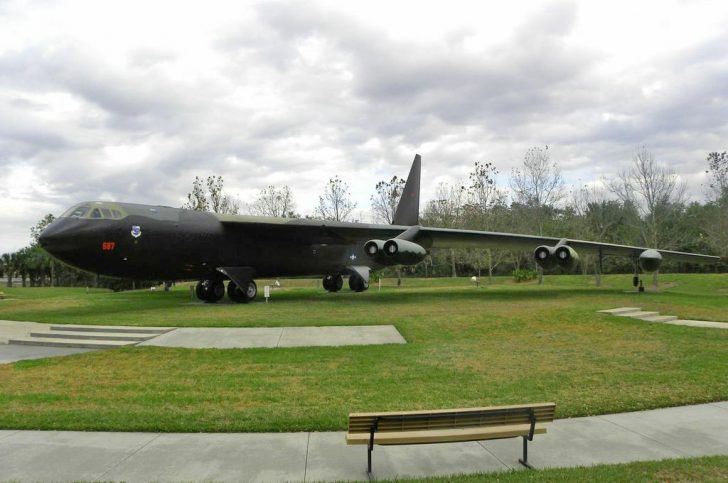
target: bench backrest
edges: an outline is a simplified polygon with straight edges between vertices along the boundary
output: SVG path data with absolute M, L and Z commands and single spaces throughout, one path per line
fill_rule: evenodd
M 349 418 L 349 433 L 369 433 L 374 425 L 376 432 L 409 431 L 509 425 L 550 422 L 554 419 L 555 403 L 538 403 L 533 404 L 457 409 L 421 411 L 367 413 L 350 413 Z

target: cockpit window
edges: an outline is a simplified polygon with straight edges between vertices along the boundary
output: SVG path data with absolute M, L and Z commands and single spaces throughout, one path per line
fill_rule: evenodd
M 101 206 L 91 206 L 87 203 L 75 206 L 64 213 L 62 217 L 93 219 L 111 219 L 116 220 L 124 218 L 127 214 L 124 209 L 123 209 L 114 203 L 100 202 L 95 202 L 94 205 L 103 205 Z
M 80 206 L 73 209 L 73 211 L 67 216 L 74 218 L 80 218 L 84 216 L 89 210 L 89 208 L 85 206 Z

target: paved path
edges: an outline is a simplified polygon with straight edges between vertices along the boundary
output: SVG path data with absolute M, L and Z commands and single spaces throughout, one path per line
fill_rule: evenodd
M 22 431 L 0 430 L 0 480 L 38 481 L 98 480 L 151 481 L 320 481 L 365 479 L 366 450 L 364 446 L 346 446 L 342 432 L 282 433 L 233 433 L 195 434 Z M 728 401 L 715 403 L 638 412 L 559 420 L 549 425 L 547 435 L 537 435 L 529 446 L 529 460 L 536 468 L 563 467 L 718 454 L 728 454 Z M 521 467 L 517 462 L 521 449 L 521 439 L 495 441 L 386 447 L 376 446 L 373 455 L 374 477 L 434 476 L 458 473 L 491 472 Z

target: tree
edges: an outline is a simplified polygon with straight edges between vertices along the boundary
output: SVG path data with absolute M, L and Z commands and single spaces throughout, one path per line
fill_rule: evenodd
M 473 170 L 469 175 L 470 185 L 467 189 L 466 222 L 467 227 L 479 230 L 500 231 L 503 227 L 501 222 L 506 219 L 501 215 L 507 213 L 505 192 L 498 187 L 497 182 L 498 171 L 493 163 L 487 162 L 483 163 L 476 161 Z M 488 266 L 489 281 L 492 281 L 493 271 L 502 261 L 506 252 L 501 250 L 488 249 L 477 249 L 470 252 L 469 256 L 477 269 L 480 278 L 480 266 L 484 263 Z
M 324 193 L 319 196 L 319 202 L 316 213 L 324 219 L 328 220 L 343 221 L 348 221 L 350 215 L 356 207 L 356 203 L 351 200 L 348 185 L 337 176 L 330 178 L 324 189 Z
M 406 180 L 395 176 L 388 182 L 383 180 L 376 183 L 376 194 L 370 197 L 372 209 L 373 217 L 376 221 L 392 225 L 397 207 L 406 182 Z
M 709 202 L 706 206 L 707 216 L 704 225 L 708 244 L 715 253 L 724 257 L 728 257 L 728 153 L 710 152 L 707 158 L 709 170 L 705 171 L 711 175 Z
M 607 183 L 608 189 L 618 197 L 622 202 L 636 207 L 639 211 L 641 220 L 640 225 L 642 241 L 647 246 L 654 247 L 673 248 L 681 238 L 680 230 L 671 230 L 684 207 L 686 185 L 677 176 L 673 171 L 656 164 L 654 155 L 644 147 L 639 148 L 634 158 L 632 168 L 619 173 L 615 179 Z
M 7 287 L 12 287 L 12 279 L 15 272 L 15 267 L 13 263 L 14 261 L 12 254 L 8 253 L 4 253 L 0 258 L 2 261 L 3 270 L 4 274 L 7 278 Z
M 555 162 L 551 162 L 547 145 L 544 150 L 536 146 L 528 150 L 525 155 L 522 168 L 515 168 L 512 172 L 510 183 L 514 200 L 523 215 L 520 220 L 536 228 L 538 235 L 544 235 L 544 226 L 546 221 L 551 219 L 556 206 L 564 197 L 564 181 L 559 168 Z M 539 265 L 539 283 L 543 283 L 543 271 Z
M 448 228 L 458 228 L 462 227 L 466 210 L 466 187 L 460 184 L 456 185 L 450 185 L 446 183 L 440 183 L 436 191 L 436 198 L 427 203 L 423 215 L 423 220 L 429 225 Z M 456 249 L 449 249 L 450 254 L 451 276 L 457 277 L 456 264 Z
M 205 181 L 196 176 L 194 181 L 192 190 L 187 196 L 187 201 L 182 208 L 198 211 L 209 211 L 222 214 L 237 214 L 240 208 L 240 204 L 238 200 L 224 193 L 223 188 L 224 182 L 222 176 L 208 176 Z
M 271 185 L 261 190 L 252 206 L 253 213 L 260 216 L 265 216 L 291 218 L 298 217 L 295 213 L 295 203 L 290 188 L 286 185 L 279 189 Z
M 551 162 L 547 145 L 545 149 L 535 147 L 528 150 L 525 155 L 522 168 L 515 168 L 512 172 L 510 183 L 513 194 L 514 201 L 527 208 L 531 213 L 531 220 L 538 229 L 538 234 L 543 235 L 544 222 L 547 216 L 548 209 L 553 209 L 564 197 L 564 181 L 559 168 L 555 162 Z
M 709 169 L 705 172 L 711 176 L 711 180 L 709 186 L 712 192 L 711 194 L 713 199 L 722 199 L 728 197 L 728 153 L 724 151 L 723 153 L 713 152 L 709 153 L 707 157 L 708 165 Z

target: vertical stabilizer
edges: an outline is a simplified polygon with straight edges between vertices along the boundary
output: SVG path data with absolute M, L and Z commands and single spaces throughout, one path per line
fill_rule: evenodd
M 392 222 L 393 225 L 400 225 L 411 226 L 419 224 L 419 210 L 420 188 L 421 156 L 416 154 Z

